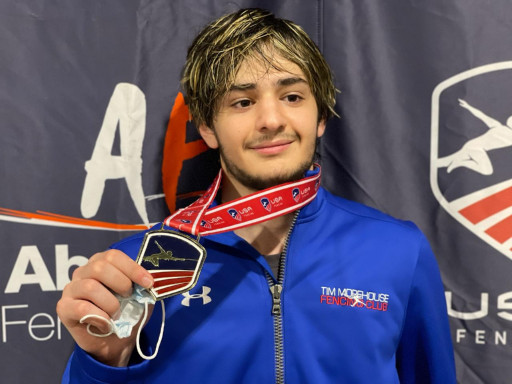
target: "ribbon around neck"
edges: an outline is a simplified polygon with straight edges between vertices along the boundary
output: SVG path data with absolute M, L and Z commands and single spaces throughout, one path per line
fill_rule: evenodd
M 218 174 L 214 181 L 203 196 L 190 205 L 175 212 L 164 220 L 164 225 L 189 233 L 195 236 L 221 233 L 234 230 L 256 224 L 275 218 L 294 211 L 306 205 L 316 197 L 320 183 L 321 169 L 318 164 L 314 164 L 314 174 L 299 180 L 282 184 L 262 190 L 217 206 L 211 207 L 219 189 L 222 177 L 222 169 Z

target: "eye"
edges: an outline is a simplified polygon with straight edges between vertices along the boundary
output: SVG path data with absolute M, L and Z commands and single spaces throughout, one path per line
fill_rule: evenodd
M 232 106 L 236 108 L 246 108 L 252 105 L 252 101 L 249 99 L 242 99 L 233 103 Z
M 291 103 L 295 103 L 299 102 L 304 99 L 299 95 L 297 94 L 290 94 L 285 96 L 286 101 L 290 102 Z

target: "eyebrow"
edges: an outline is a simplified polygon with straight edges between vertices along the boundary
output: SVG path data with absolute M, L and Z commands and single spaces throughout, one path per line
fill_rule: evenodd
M 282 78 L 277 81 L 277 86 L 288 86 L 300 83 L 308 84 L 306 80 L 300 77 L 285 77 L 287 78 Z M 251 90 L 256 89 L 256 83 L 242 83 L 240 84 L 234 84 L 229 88 L 228 92 L 235 91 L 240 91 Z
M 299 83 L 301 83 L 308 84 L 306 80 L 300 77 L 287 77 L 289 78 L 285 78 L 278 80 L 277 84 L 280 86 L 286 86 L 293 85 Z
M 256 84 L 254 83 L 245 83 L 241 84 L 232 84 L 228 90 L 228 92 L 234 91 L 238 91 L 251 90 L 256 88 Z

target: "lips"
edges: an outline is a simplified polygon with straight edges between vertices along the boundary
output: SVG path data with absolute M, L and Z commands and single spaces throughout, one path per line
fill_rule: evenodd
M 258 143 L 259 144 L 250 145 L 249 148 L 261 154 L 269 155 L 273 155 L 278 154 L 286 150 L 293 142 L 293 140 L 275 140 L 277 141 Z

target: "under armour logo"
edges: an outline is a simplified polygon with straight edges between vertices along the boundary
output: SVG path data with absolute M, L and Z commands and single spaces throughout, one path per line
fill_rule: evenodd
M 203 306 L 211 302 L 213 300 L 207 295 L 211 292 L 211 288 L 203 285 L 202 289 L 202 293 L 200 294 L 192 294 L 192 295 L 188 292 L 183 293 L 184 299 L 180 303 L 184 306 L 190 307 L 190 300 L 193 299 L 197 299 L 202 298 L 203 302 Z

